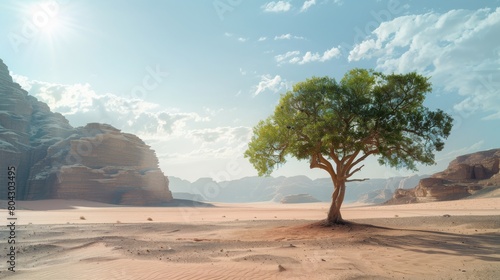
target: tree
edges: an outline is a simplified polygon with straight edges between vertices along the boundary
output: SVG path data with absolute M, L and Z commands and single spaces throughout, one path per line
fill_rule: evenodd
M 434 164 L 434 151 L 443 150 L 445 140 L 450 133 L 453 119 L 441 110 L 432 111 L 423 105 L 426 94 L 431 92 L 431 85 L 427 78 L 415 73 L 386 75 L 372 70 L 354 69 L 345 74 L 340 82 L 328 77 L 314 77 L 294 85 L 293 90 L 282 95 L 273 115 L 258 123 L 253 130 L 253 135 L 245 154 L 261 176 L 270 175 L 275 168 L 285 163 L 288 157 L 294 157 L 299 160 L 308 160 L 311 168 L 323 169 L 330 175 L 334 187 L 331 204 L 326 221 L 327 224 L 344 223 L 340 211 L 346 189 L 346 182 L 367 180 L 365 179 L 349 179 L 363 168 L 362 162 L 370 156 L 378 156 L 379 163 L 394 167 L 416 170 L 416 163 L 428 165 Z

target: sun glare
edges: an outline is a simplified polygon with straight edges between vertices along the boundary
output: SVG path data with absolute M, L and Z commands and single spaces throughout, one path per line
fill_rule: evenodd
M 22 25 L 21 30 L 16 38 L 16 47 L 25 44 L 31 44 L 34 49 L 49 49 L 52 55 L 56 55 L 58 50 L 63 47 L 72 42 L 77 34 L 76 30 L 80 30 L 83 28 L 77 22 L 77 9 L 74 2 L 48 0 L 46 1 L 39 1 L 28 3 L 19 3 L 18 8 L 21 13 Z
M 39 3 L 35 4 L 30 7 L 28 13 L 30 17 L 35 28 L 37 28 L 41 35 L 47 35 L 51 36 L 55 35 L 60 30 L 62 25 L 61 12 L 61 8 L 59 4 L 55 1 L 45 1 L 47 2 Z
M 57 18 L 52 18 L 52 19 L 42 26 L 41 25 L 40 30 L 43 35 L 52 36 L 50 37 L 57 35 L 58 31 L 61 31 L 61 21 Z

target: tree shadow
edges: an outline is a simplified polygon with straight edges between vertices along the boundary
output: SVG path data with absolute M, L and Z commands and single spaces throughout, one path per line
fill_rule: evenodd
M 500 262 L 500 234 L 459 235 L 448 233 L 428 232 L 425 234 L 408 234 L 400 236 L 392 236 L 376 235 L 372 237 L 368 237 L 368 242 L 373 242 L 382 246 L 391 247 L 420 253 L 431 254 L 439 254 L 459 256 L 467 256 L 486 261 Z
M 365 224 L 355 223 L 355 227 L 360 228 L 365 227 L 374 231 L 362 237 L 358 242 L 365 243 L 375 244 L 379 246 L 390 247 L 413 252 L 427 254 L 437 254 L 462 257 L 466 256 L 485 261 L 500 262 L 500 228 L 497 227 L 497 223 L 500 218 L 495 216 L 487 218 L 492 220 L 491 225 L 485 228 L 484 224 L 485 220 L 480 217 L 469 217 L 467 221 L 456 222 L 456 225 L 466 225 L 472 228 L 477 224 L 479 228 L 493 230 L 493 232 L 469 234 L 462 234 L 449 232 L 437 231 L 443 225 L 436 224 L 436 231 L 406 228 L 397 228 Z M 385 234 L 389 231 L 396 231 L 390 234 Z M 456 217 L 458 221 L 461 217 Z

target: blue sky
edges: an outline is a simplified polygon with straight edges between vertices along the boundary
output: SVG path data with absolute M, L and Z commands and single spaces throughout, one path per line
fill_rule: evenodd
M 431 78 L 433 90 L 426 100 L 427 107 L 444 109 L 455 118 L 455 126 L 443 151 L 436 155 L 438 165 L 420 168 L 420 173 L 432 173 L 443 169 L 457 155 L 500 146 L 500 1 L 396 1 L 299 0 L 278 1 L 223 0 L 197 1 L 69 1 L 6 1 L 0 2 L 0 57 L 8 66 L 16 81 L 40 100 L 48 103 L 52 110 L 64 114 L 73 126 L 81 126 L 89 122 L 109 123 L 125 132 L 137 134 L 156 151 L 164 174 L 194 181 L 201 177 L 212 177 L 218 181 L 256 175 L 254 169 L 242 155 L 251 136 L 252 127 L 260 120 L 271 114 L 281 95 L 298 82 L 312 76 L 329 76 L 340 79 L 345 72 L 356 67 L 372 68 L 387 73 L 416 71 Z M 292 161 L 276 170 L 273 176 L 305 175 L 314 178 L 328 176 L 320 170 L 310 170 L 307 162 Z M 375 178 L 408 175 L 406 171 L 386 168 L 370 158 L 359 176 Z

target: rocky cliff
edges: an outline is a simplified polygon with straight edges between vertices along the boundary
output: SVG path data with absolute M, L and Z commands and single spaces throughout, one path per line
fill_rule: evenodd
M 124 133 L 109 125 L 93 123 L 81 128 L 73 128 L 61 114 L 51 112 L 48 106 L 31 96 L 13 81 L 5 64 L 0 59 L 0 184 L 7 187 L 7 166 L 16 166 L 17 200 L 23 200 L 56 198 L 73 199 L 83 199 L 108 203 L 138 205 L 151 205 L 169 201 L 173 198 L 168 187 L 168 181 L 158 167 L 158 161 L 154 151 L 135 135 Z M 7 199 L 7 191 L 1 191 L 0 199 Z
M 392 198 L 386 204 L 391 204 L 438 201 L 459 199 L 468 197 L 480 191 L 485 192 L 491 191 L 500 188 L 500 176 L 499 171 L 500 153 L 500 149 L 494 149 L 460 156 L 451 162 L 446 170 L 435 174 L 428 178 L 422 179 L 416 187 L 412 189 L 397 189 Z

